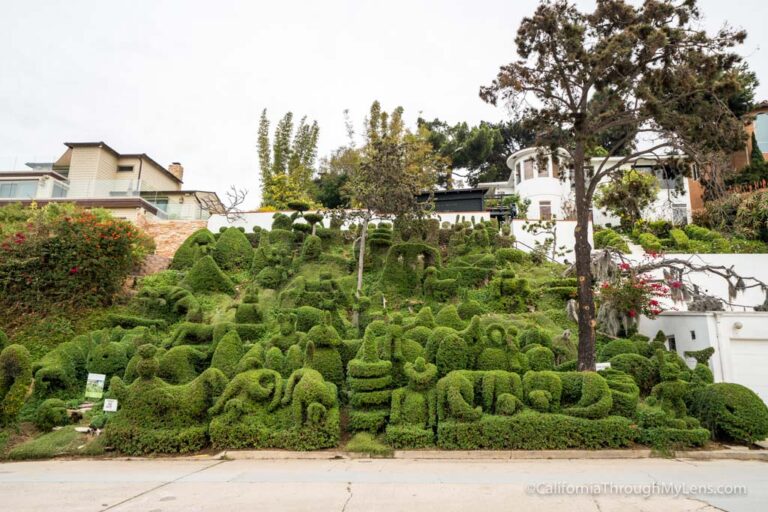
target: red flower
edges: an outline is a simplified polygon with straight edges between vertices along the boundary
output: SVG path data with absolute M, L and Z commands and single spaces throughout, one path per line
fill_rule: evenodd
M 630 267 L 629 263 L 620 263 L 619 266 L 620 269 L 624 271 L 628 271 L 630 268 Z
M 656 300 L 650 300 L 649 303 L 649 305 L 654 306 L 658 306 L 659 304 L 660 303 Z
M 635 310 L 631 309 L 633 310 L 629 310 L 628 315 L 629 313 L 630 318 L 635 318 L 637 314 Z
M 78 273 L 79 269 L 77 266 L 75 266 L 71 268 L 69 272 L 70 274 L 74 274 Z
M 670 286 L 675 289 L 679 289 L 682 288 L 682 283 L 679 281 L 674 281 L 670 283 Z

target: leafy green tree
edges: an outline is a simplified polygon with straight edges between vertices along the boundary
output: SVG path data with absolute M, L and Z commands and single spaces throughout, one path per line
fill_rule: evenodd
M 357 217 L 362 223 L 359 241 L 359 255 L 356 294 L 360 296 L 362 288 L 367 231 L 369 222 L 377 216 L 388 216 L 402 218 L 423 213 L 425 206 L 417 201 L 418 194 L 433 189 L 439 175 L 446 170 L 445 160 L 436 154 L 427 140 L 424 131 L 411 132 L 405 128 L 402 117 L 403 107 L 398 107 L 390 114 L 383 111 L 378 101 L 374 101 L 370 109 L 366 130 L 366 142 L 360 153 L 361 157 L 360 163 L 349 176 L 348 189 L 350 193 L 353 207 L 359 209 Z
M 480 89 L 481 98 L 495 105 L 500 100 L 508 103 L 511 109 L 535 127 L 536 143 L 545 154 L 559 147 L 566 149 L 573 177 L 576 214 L 575 270 L 578 282 L 579 370 L 595 369 L 595 325 L 594 281 L 591 268 L 591 249 L 588 236 L 589 214 L 594 193 L 602 178 L 620 178 L 626 163 L 642 155 L 674 152 L 688 155 L 693 162 L 699 154 L 715 150 L 726 151 L 744 147 L 742 123 L 728 107 L 727 100 L 743 90 L 744 84 L 738 79 L 741 58 L 730 50 L 745 40 L 746 34 L 725 28 L 712 36 L 700 28 L 700 14 L 696 0 L 647 0 L 638 6 L 619 0 L 597 0 L 594 12 L 583 12 L 568 0 L 543 0 L 532 15 L 522 21 L 515 40 L 518 60 L 503 66 L 492 84 Z M 603 158 L 593 167 L 590 163 L 593 149 L 607 143 Z M 640 135 L 649 142 L 641 149 L 627 149 L 629 141 Z M 606 136 L 621 130 L 626 134 L 618 139 Z
M 305 116 L 301 119 L 294 133 L 293 113 L 289 112 L 277 123 L 271 145 L 270 146 L 269 128 L 270 124 L 265 108 L 261 115 L 258 137 L 258 150 L 262 189 L 262 205 L 282 209 L 286 208 L 289 202 L 304 201 L 310 199 L 319 132 L 319 127 L 315 120 L 309 125 Z
M 646 172 L 642 172 L 632 169 L 619 178 L 601 186 L 594 196 L 595 204 L 598 208 L 604 208 L 620 218 L 621 226 L 625 229 L 630 229 L 636 222 L 642 218 L 642 213 L 655 199 L 659 191 L 659 185 L 656 176 Z
M 483 121 L 479 125 L 470 127 L 466 122 L 451 125 L 436 118 L 430 122 L 419 117 L 418 125 L 427 129 L 427 138 L 436 152 L 448 160 L 454 175 L 466 179 L 470 186 L 475 186 L 479 183 L 506 180 L 510 174 L 505 160 L 517 150 L 530 146 L 535 140 L 534 134 L 520 121 L 493 123 Z M 451 185 L 449 174 L 438 184 L 446 186 Z

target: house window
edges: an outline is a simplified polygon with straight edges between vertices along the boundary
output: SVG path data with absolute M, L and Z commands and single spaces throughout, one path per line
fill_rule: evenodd
M 667 337 L 668 347 L 670 351 L 675 351 L 675 353 L 677 349 L 676 344 L 676 339 L 674 335 L 668 335 Z
M 559 179 L 560 177 L 559 163 L 557 157 L 552 156 L 551 158 L 553 175 L 551 177 Z
M 531 159 L 524 161 L 524 178 L 525 180 L 529 180 L 533 178 L 533 169 L 534 163 L 532 159 Z
M 126 165 L 122 165 L 117 167 L 117 172 L 133 172 L 134 168 L 134 166 Z
M 760 114 L 756 116 L 755 127 L 755 136 L 760 150 L 764 153 L 768 152 L 768 114 Z
M 31 199 L 36 197 L 38 182 L 34 180 L 32 181 L 18 181 L 0 182 L 0 198 Z
M 541 220 L 550 220 L 552 217 L 551 201 L 539 201 L 540 217 Z
M 53 184 L 51 197 L 56 198 L 63 198 L 67 196 L 67 186 L 62 183 L 58 182 L 54 182 Z
M 546 165 L 537 165 L 538 171 L 538 177 L 540 178 L 544 178 L 549 177 L 549 174 L 548 169 Z

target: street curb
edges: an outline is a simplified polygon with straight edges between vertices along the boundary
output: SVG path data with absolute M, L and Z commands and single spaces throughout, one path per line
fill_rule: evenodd
M 225 451 L 215 456 L 222 460 L 322 460 L 387 458 L 403 460 L 502 461 L 527 460 L 608 460 L 623 459 L 632 460 L 653 458 L 655 454 L 649 449 L 627 450 L 502 450 L 498 451 L 482 450 L 463 451 L 433 450 L 397 450 L 389 457 L 371 457 L 365 454 L 342 451 L 320 451 L 306 452 L 275 450 L 237 450 Z M 711 451 L 676 451 L 673 458 L 704 461 L 711 460 L 739 460 L 768 461 L 768 451 L 758 450 L 715 450 Z

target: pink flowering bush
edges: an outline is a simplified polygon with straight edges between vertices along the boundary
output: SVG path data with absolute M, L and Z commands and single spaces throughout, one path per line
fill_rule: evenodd
M 24 209 L 28 217 L 6 226 L 0 242 L 0 306 L 7 311 L 48 311 L 55 306 L 92 306 L 109 303 L 120 289 L 131 270 L 140 263 L 151 248 L 152 241 L 128 221 L 114 218 L 106 211 L 87 211 L 68 205 L 49 205 L 40 209 L 32 207 Z

